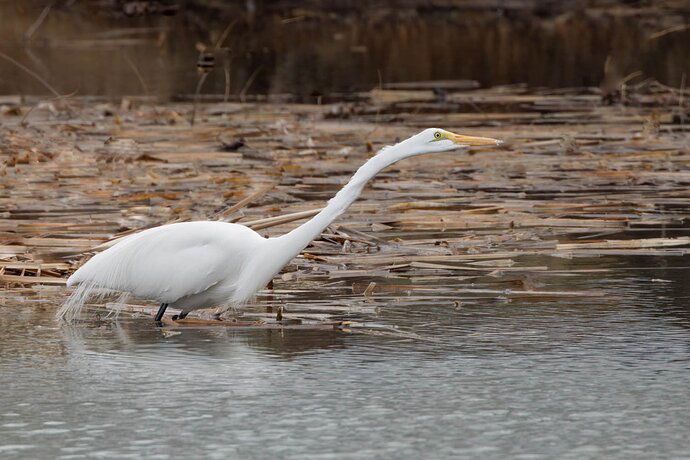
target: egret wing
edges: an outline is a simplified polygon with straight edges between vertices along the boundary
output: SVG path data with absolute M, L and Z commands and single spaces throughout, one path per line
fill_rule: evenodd
M 154 298 L 167 303 L 171 303 L 180 298 L 202 292 L 222 280 L 226 281 L 239 271 L 241 258 L 233 248 L 228 235 L 200 226 L 193 228 L 179 224 L 175 224 L 147 230 L 122 241 L 94 257 L 70 277 L 68 284 L 91 284 L 95 286 L 130 292 L 141 297 Z

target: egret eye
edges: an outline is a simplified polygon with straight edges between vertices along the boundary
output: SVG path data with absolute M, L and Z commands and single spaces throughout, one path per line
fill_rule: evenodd
M 441 133 L 437 131 L 437 132 L 434 133 L 434 138 L 437 140 L 441 139 Z

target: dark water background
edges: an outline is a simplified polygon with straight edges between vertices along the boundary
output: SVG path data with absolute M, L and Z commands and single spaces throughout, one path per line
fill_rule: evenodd
M 0 0 L 0 49 L 39 74 L 61 94 L 106 95 L 148 94 L 166 98 L 194 93 L 199 77 L 196 66 L 201 44 L 212 51 L 228 25 L 232 25 L 222 45 L 229 51 L 215 51 L 215 67 L 204 84 L 203 93 L 223 94 L 225 90 L 224 57 L 229 57 L 230 95 L 287 94 L 311 102 L 318 96 L 364 91 L 393 82 L 448 79 L 472 79 L 484 86 L 523 83 L 533 86 L 562 87 L 613 84 L 633 72 L 678 87 L 690 68 L 690 30 L 678 31 L 654 39 L 654 33 L 687 23 L 690 11 L 649 6 L 634 8 L 623 2 L 609 9 L 586 8 L 587 2 L 534 2 L 551 5 L 545 9 L 510 9 L 521 2 L 483 2 L 486 7 L 470 8 L 478 2 L 455 2 L 463 8 L 435 6 L 436 2 L 384 2 L 372 3 L 330 2 L 321 7 L 306 2 L 175 2 L 181 7 L 174 16 L 157 15 L 125 16 L 118 2 L 55 2 L 32 34 L 32 26 L 50 2 L 33 0 L 19 2 Z M 47 94 L 47 89 L 14 65 L 0 58 L 0 94 Z
M 54 294 L 7 296 L 0 305 L 0 450 L 1 458 L 191 458 L 363 458 L 510 458 L 684 458 L 690 453 L 688 379 L 690 367 L 690 290 L 687 257 L 663 258 L 588 259 L 577 261 L 577 267 L 613 268 L 607 276 L 548 274 L 545 289 L 604 290 L 605 297 L 511 301 L 509 296 L 459 294 L 456 288 L 469 286 L 452 278 L 428 283 L 428 291 L 402 293 L 384 289 L 373 298 L 378 313 L 353 316 L 399 327 L 432 340 L 418 340 L 324 332 L 237 331 L 223 328 L 187 329 L 168 337 L 144 318 L 105 322 L 99 327 L 66 327 L 53 321 Z M 354 305 L 367 301 L 353 295 L 348 285 L 324 287 L 286 298 L 287 305 L 299 303 Z

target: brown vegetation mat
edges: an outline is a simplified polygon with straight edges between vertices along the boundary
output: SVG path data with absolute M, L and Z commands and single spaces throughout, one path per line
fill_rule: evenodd
M 269 236 L 286 232 L 319 209 L 378 148 L 430 126 L 506 140 L 505 146 L 420 157 L 391 166 L 366 188 L 361 199 L 277 278 L 274 295 L 336 285 L 367 296 L 400 288 L 423 293 L 431 280 L 469 280 L 457 293 L 534 297 L 602 295 L 598 293 L 540 290 L 541 273 L 607 270 L 595 267 L 575 268 L 560 261 L 583 257 L 667 255 L 686 255 L 690 250 L 690 154 L 688 147 L 687 98 L 682 92 L 650 82 L 617 95 L 624 104 L 602 105 L 600 93 L 593 90 L 529 91 L 519 86 L 484 89 L 453 88 L 437 89 L 433 83 L 404 85 L 401 89 L 381 89 L 362 95 L 359 102 L 324 105 L 291 105 L 271 103 L 201 103 L 193 127 L 189 123 L 191 103 L 155 104 L 139 100 L 124 100 L 118 104 L 82 99 L 39 101 L 0 97 L 0 282 L 11 292 L 36 284 L 64 284 L 66 277 L 100 245 L 129 232 L 169 222 L 212 218 L 244 223 Z M 324 322 L 347 311 L 324 305 Z

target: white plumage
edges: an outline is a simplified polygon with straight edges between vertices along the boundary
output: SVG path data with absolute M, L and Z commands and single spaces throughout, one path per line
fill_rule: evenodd
M 143 298 L 154 299 L 159 302 L 182 310 L 184 315 L 191 310 L 222 305 L 238 305 L 248 300 L 263 287 L 293 258 L 315 238 L 357 198 L 366 183 L 385 167 L 404 158 L 421 154 L 451 150 L 466 145 L 497 145 L 499 141 L 488 138 L 462 136 L 438 129 L 429 129 L 394 146 L 382 150 L 363 165 L 319 214 L 293 231 L 276 238 L 265 238 L 244 225 L 213 221 L 176 223 L 149 229 L 127 237 L 91 259 L 68 279 L 67 286 L 78 286 L 72 296 L 57 312 L 58 318 L 72 320 L 78 315 L 84 303 L 93 291 L 105 289 L 127 292 Z
M 265 240 L 252 230 L 241 225 L 221 222 L 202 221 L 171 224 L 149 229 L 133 235 L 94 257 L 70 277 L 67 284 L 72 286 L 87 282 L 117 290 L 130 292 L 138 297 L 153 298 L 176 307 L 184 307 L 196 296 L 197 302 L 206 303 L 202 299 L 209 294 L 211 288 L 218 288 L 220 283 L 233 278 L 230 274 L 242 272 L 244 261 L 249 259 L 252 253 L 258 251 Z M 233 285 L 225 289 L 234 289 Z

